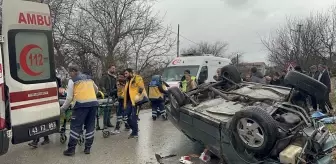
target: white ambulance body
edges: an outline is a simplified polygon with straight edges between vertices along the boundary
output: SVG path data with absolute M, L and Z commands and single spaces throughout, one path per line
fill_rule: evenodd
M 13 144 L 17 144 L 35 139 L 47 135 L 58 132 L 59 128 L 60 107 L 59 106 L 54 61 L 52 34 L 52 25 L 49 6 L 45 4 L 19 0 L 3 0 L 2 9 L 2 39 L 0 55 L 0 97 L 0 155 L 5 154 L 8 149 L 10 139 Z
M 216 57 L 210 54 L 203 54 L 205 55 L 197 56 L 186 56 L 178 57 L 171 61 L 169 65 L 165 68 L 163 73 L 162 76 L 163 80 L 167 82 L 170 86 L 171 87 L 179 87 L 179 83 L 184 75 L 184 70 L 189 70 L 192 76 L 196 76 L 196 80 L 199 82 L 205 83 L 210 82 L 215 82 L 214 76 L 216 75 L 218 67 L 219 68 L 221 68 L 232 63 L 230 59 L 220 57 Z

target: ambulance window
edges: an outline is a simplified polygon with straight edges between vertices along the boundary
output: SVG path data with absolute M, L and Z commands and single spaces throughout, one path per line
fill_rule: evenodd
M 55 81 L 55 75 L 53 59 L 53 55 L 52 36 L 50 31 L 32 30 L 12 30 L 8 32 L 9 48 L 10 72 L 12 77 L 16 80 L 22 83 L 27 84 Z

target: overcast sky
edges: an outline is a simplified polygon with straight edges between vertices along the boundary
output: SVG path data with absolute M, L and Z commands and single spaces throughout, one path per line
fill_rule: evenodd
M 173 25 L 175 32 L 177 32 L 177 24 L 180 24 L 180 34 L 185 37 L 195 42 L 204 41 L 214 42 L 219 40 L 229 42 L 229 52 L 236 51 L 241 51 L 245 52 L 243 60 L 247 62 L 262 61 L 267 61 L 267 52 L 261 43 L 260 37 L 266 37 L 278 27 L 285 23 L 286 17 L 291 16 L 303 17 L 308 15 L 314 11 L 327 11 L 332 5 L 336 4 L 336 0 L 159 0 L 155 7 L 161 14 L 165 14 L 165 23 Z M 195 44 L 183 38 L 180 38 L 180 44 L 181 50 Z

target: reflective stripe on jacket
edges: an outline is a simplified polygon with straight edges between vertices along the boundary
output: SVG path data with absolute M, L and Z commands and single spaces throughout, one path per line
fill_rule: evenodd
M 182 91 L 182 92 L 186 92 L 187 90 L 187 81 L 185 80 L 183 81 L 182 82 L 182 89 L 181 87 Z M 195 82 L 196 78 L 195 76 L 191 76 L 191 80 L 194 80 Z
M 124 93 L 124 109 L 126 109 L 127 101 L 127 92 L 129 92 L 129 96 L 133 106 L 135 106 L 135 98 L 138 94 L 140 97 L 139 89 L 141 88 L 143 91 L 145 95 L 147 95 L 144 86 L 143 78 L 142 77 L 138 75 L 134 75 L 134 76 L 131 80 L 127 81 L 125 86 Z
M 73 108 L 87 107 L 98 106 L 99 106 L 99 104 L 97 100 L 94 85 L 95 85 L 93 81 L 87 75 L 83 74 L 79 74 L 76 78 L 73 79 L 74 84 L 73 93 L 73 103 L 74 101 Z

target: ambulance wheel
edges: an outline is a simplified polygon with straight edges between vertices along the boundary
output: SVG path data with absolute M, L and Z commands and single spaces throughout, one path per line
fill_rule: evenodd
M 108 138 L 110 136 L 110 132 L 108 131 L 103 131 L 103 136 L 104 138 Z
M 64 144 L 67 140 L 67 136 L 65 134 L 61 134 L 60 139 L 60 143 Z

